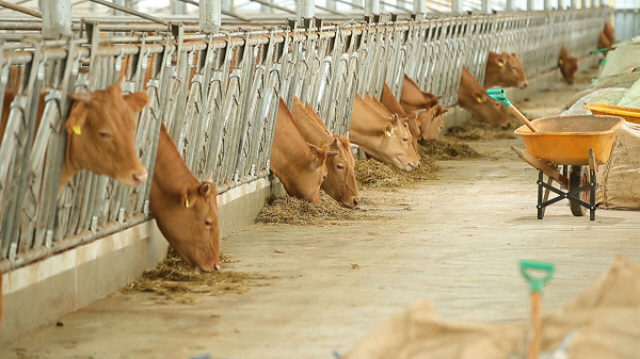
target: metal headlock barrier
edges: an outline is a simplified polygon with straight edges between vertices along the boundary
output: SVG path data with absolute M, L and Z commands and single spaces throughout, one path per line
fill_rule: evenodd
M 139 116 L 136 142 L 142 161 L 152 176 L 160 123 L 163 119 L 189 167 L 199 179 L 212 178 L 218 185 L 219 193 L 269 175 L 269 160 L 278 98 L 283 97 L 290 106 L 294 95 L 311 104 L 333 133 L 348 135 L 354 94 L 380 95 L 385 80 L 397 97 L 401 92 L 404 73 L 416 80 L 423 90 L 440 95 L 443 106 L 455 106 L 461 70 L 464 64 L 482 83 L 488 50 L 518 52 L 529 77 L 555 68 L 562 44 L 575 56 L 583 56 L 595 48 L 599 31 L 612 12 L 608 8 L 543 12 L 522 12 L 491 15 L 448 16 L 399 21 L 393 16 L 371 16 L 338 24 L 324 24 L 322 20 L 314 18 L 270 28 L 223 29 L 215 34 L 201 34 L 192 26 L 145 25 L 86 22 L 76 28 L 73 39 L 44 40 L 35 33 L 21 34 L 15 23 L 0 43 L 0 95 L 9 89 L 18 95 L 10 105 L 10 115 L 0 149 L 0 268 L 5 272 L 151 219 L 148 202 L 151 182 L 129 189 L 110 179 L 87 172 L 78 173 L 57 199 L 65 139 L 64 122 L 72 105 L 67 94 L 105 88 L 122 74 L 126 75 L 125 92 L 146 91 L 152 100 Z M 48 92 L 42 122 L 36 131 L 36 111 L 40 92 Z

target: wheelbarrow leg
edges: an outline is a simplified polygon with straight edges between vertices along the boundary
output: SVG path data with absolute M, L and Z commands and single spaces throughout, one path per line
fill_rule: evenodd
M 544 195 L 543 192 L 543 188 L 544 172 L 541 170 L 539 170 L 538 189 L 538 203 L 537 207 L 538 211 L 538 219 L 543 219 L 546 207 L 543 203 L 546 203 L 549 197 L 550 191 L 547 187 L 544 190 Z M 547 186 L 552 186 L 554 178 L 548 177 L 546 182 Z
M 594 221 L 595 217 L 596 203 L 595 197 L 596 185 L 596 176 L 597 164 L 595 158 L 595 154 L 593 148 L 589 148 L 588 152 L 589 156 L 589 160 L 590 178 L 589 182 L 590 192 L 590 221 Z

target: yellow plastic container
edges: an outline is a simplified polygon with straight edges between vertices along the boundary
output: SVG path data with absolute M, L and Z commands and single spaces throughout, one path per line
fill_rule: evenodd
M 593 148 L 597 164 L 602 164 L 608 161 L 618 130 L 626 120 L 617 116 L 599 116 L 582 115 L 578 116 L 560 116 L 544 117 L 531 121 L 539 132 L 533 132 L 526 126 L 522 126 L 516 129 L 514 133 L 521 136 L 529 153 L 538 158 L 557 165 L 588 165 L 589 156 L 588 152 L 589 148 Z
M 598 103 L 588 103 L 585 107 L 591 111 L 595 115 L 612 115 L 619 116 L 630 122 L 640 124 L 640 109 L 636 108 L 613 105 Z

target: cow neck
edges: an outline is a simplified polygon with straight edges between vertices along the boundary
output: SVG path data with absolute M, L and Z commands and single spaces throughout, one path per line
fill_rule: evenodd
M 294 105 L 294 108 L 292 114 L 293 123 L 306 141 L 314 145 L 319 147 L 333 141 L 333 136 L 331 135 L 314 120 L 311 116 L 307 114 L 305 109 Z
M 385 82 L 383 89 L 381 97 L 381 101 L 386 108 L 392 113 L 396 113 L 401 116 L 406 116 L 406 114 L 400 103 L 393 94 L 387 84 Z
M 188 167 L 181 156 L 177 147 L 163 124 L 162 124 L 159 137 L 155 166 L 153 176 L 153 186 L 157 186 L 162 193 L 168 193 L 181 196 L 187 188 L 196 188 L 200 183 Z

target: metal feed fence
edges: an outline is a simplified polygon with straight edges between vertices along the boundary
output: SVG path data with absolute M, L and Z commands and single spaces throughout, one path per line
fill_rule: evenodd
M 319 19 L 307 19 L 301 24 L 292 22 L 287 27 L 232 29 L 209 35 L 196 32 L 192 27 L 177 25 L 170 29 L 161 25 L 84 23 L 72 40 L 43 40 L 34 34 L 20 35 L 20 28 L 13 28 L 0 46 L 0 95 L 10 88 L 16 95 L 0 150 L 0 267 L 4 272 L 138 224 L 150 218 L 148 202 L 151 182 L 129 189 L 108 178 L 85 172 L 77 174 L 57 199 L 65 139 L 64 122 L 71 106 L 68 94 L 105 88 L 122 74 L 126 77 L 125 92 L 146 91 L 152 100 L 140 114 L 136 142 L 143 162 L 152 177 L 160 122 L 164 120 L 185 161 L 199 179 L 213 178 L 220 192 L 268 176 L 275 117 L 280 96 L 291 106 L 294 95 L 311 104 L 333 133 L 348 135 L 354 94 L 379 96 L 385 80 L 397 97 L 401 93 L 404 73 L 415 79 L 423 90 L 440 95 L 443 106 L 455 106 L 462 65 L 466 65 L 482 83 L 488 50 L 519 52 L 528 76 L 556 68 L 560 45 L 566 45 L 574 56 L 583 56 L 595 48 L 598 33 L 611 11 L 606 9 L 443 17 L 395 22 L 391 16 L 374 16 L 339 24 L 325 24 Z M 41 123 L 36 132 L 37 105 L 41 91 L 48 93 Z

